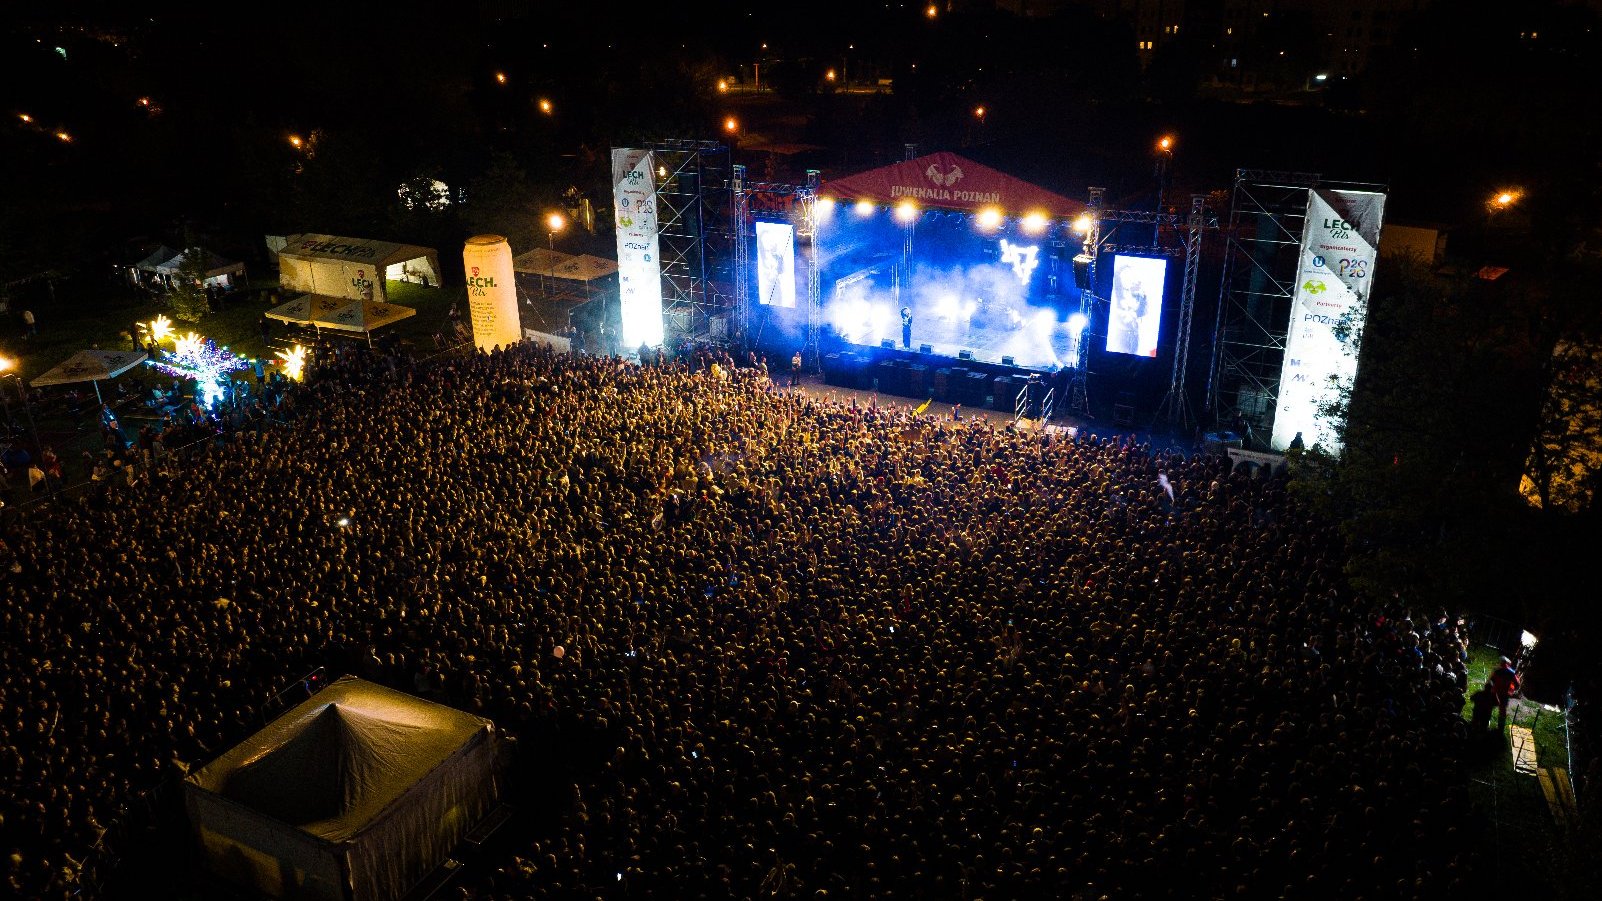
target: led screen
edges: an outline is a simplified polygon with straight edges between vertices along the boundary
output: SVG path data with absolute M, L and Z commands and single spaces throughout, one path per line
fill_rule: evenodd
M 755 223 L 759 299 L 761 304 L 791 308 L 795 306 L 795 275 L 794 228 L 790 224 L 759 221 Z
M 1113 259 L 1113 277 L 1105 348 L 1107 352 L 1149 357 L 1156 357 L 1159 340 L 1167 260 L 1159 258 L 1116 255 Z

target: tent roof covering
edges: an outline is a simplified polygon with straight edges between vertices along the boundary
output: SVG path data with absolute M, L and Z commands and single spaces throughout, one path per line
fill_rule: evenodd
M 108 380 L 128 371 L 146 359 L 147 355 L 142 352 L 120 351 L 109 351 L 90 349 L 81 351 L 62 363 L 31 381 L 34 387 Z
M 546 275 L 577 281 L 589 281 L 618 272 L 618 265 L 615 261 L 590 255 L 572 255 L 537 247 L 514 258 L 514 270 L 521 273 Z
M 370 332 L 416 314 L 415 308 L 395 304 L 350 299 L 318 294 L 305 294 L 268 311 L 264 314 L 269 318 L 297 325 L 313 325 L 319 327 L 361 332 Z
M 366 239 L 333 236 L 310 233 L 289 235 L 279 254 L 307 260 L 323 260 L 350 263 L 363 263 L 379 266 L 386 266 L 424 257 L 437 260 L 437 252 L 432 248 Z
M 205 268 L 204 275 L 208 278 L 234 272 L 243 272 L 246 266 L 241 262 L 229 260 L 202 248 L 198 251 L 202 256 Z M 185 262 L 188 252 L 182 252 L 175 255 L 153 267 L 154 271 L 164 274 L 178 274 Z
M 1071 218 L 1086 210 L 1086 205 L 952 153 L 938 152 L 825 183 L 822 195 L 845 201 L 867 200 L 876 204 L 887 205 L 909 200 L 925 208 L 974 212 L 987 207 L 998 207 L 1005 215 L 1014 216 L 1039 211 L 1056 218 Z
M 275 720 L 258 733 L 187 777 L 191 784 L 329 843 L 349 841 L 391 804 L 480 733 L 494 729 L 488 720 L 351 677 L 342 678 Z

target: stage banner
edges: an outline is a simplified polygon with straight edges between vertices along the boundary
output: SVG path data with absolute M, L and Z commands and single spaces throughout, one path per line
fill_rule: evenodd
M 487 352 L 496 347 L 510 348 L 521 339 L 512 254 L 507 238 L 496 235 L 480 235 L 469 239 L 464 246 L 464 264 L 473 339 L 478 350 Z
M 622 333 L 622 346 L 632 349 L 642 344 L 654 347 L 663 344 L 662 286 L 658 244 L 658 228 L 652 152 L 638 149 L 613 148 L 612 157 Z
M 1336 384 L 1349 386 L 1355 378 L 1360 340 L 1371 289 L 1385 199 L 1384 193 L 1314 188 L 1310 191 L 1271 441 L 1273 450 L 1286 451 L 1300 434 L 1304 447 L 1316 446 L 1338 454 L 1343 440 L 1333 423 L 1320 414 L 1320 405 L 1335 398 Z

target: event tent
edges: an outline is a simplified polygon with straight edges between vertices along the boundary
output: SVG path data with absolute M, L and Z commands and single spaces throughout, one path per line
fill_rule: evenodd
M 109 351 L 90 349 L 81 351 L 57 366 L 32 380 L 31 384 L 36 387 L 87 382 L 93 382 L 98 399 L 100 396 L 98 381 L 109 380 L 128 371 L 147 359 L 147 353 L 131 351 Z
M 537 247 L 514 258 L 514 270 L 520 273 L 532 274 L 575 281 L 589 282 L 618 272 L 618 265 L 615 261 L 591 255 L 572 255 Z
M 448 857 L 458 842 L 492 810 L 499 796 L 498 743 L 492 722 L 352 677 L 343 677 L 185 779 L 186 808 L 207 865 L 220 876 L 270 896 L 347 901 L 400 898 Z
M 189 253 L 162 245 L 145 258 L 129 267 L 129 276 L 135 285 L 148 286 L 155 283 L 169 288 L 180 272 Z M 246 272 L 245 263 L 229 260 L 202 248 L 194 248 L 204 259 L 203 287 L 231 288 L 236 286 L 236 281 L 244 279 Z
M 289 235 L 278 253 L 281 286 L 291 290 L 351 299 L 384 302 L 386 298 L 385 281 L 390 280 L 416 281 L 428 286 L 440 285 L 438 254 L 434 249 L 388 242 L 314 234 Z
M 311 294 L 298 297 L 264 313 L 269 318 L 295 325 L 358 332 L 366 334 L 414 315 L 416 310 L 408 306 Z
M 907 199 L 924 208 L 974 212 L 993 206 L 1011 217 L 1037 211 L 1054 218 L 1071 218 L 1085 211 L 1086 205 L 952 153 L 938 152 L 828 182 L 823 186 L 822 195 L 843 203 L 864 200 L 881 205 L 891 205 Z

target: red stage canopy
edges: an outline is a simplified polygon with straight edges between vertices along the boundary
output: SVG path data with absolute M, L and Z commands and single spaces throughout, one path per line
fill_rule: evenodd
M 846 203 L 865 199 L 878 204 L 891 205 L 905 199 L 927 208 L 975 212 L 985 207 L 998 207 L 1005 215 L 1016 216 L 1038 211 L 1055 218 L 1071 218 L 1086 210 L 1086 204 L 1062 196 L 949 152 L 938 152 L 826 183 L 820 193 Z

